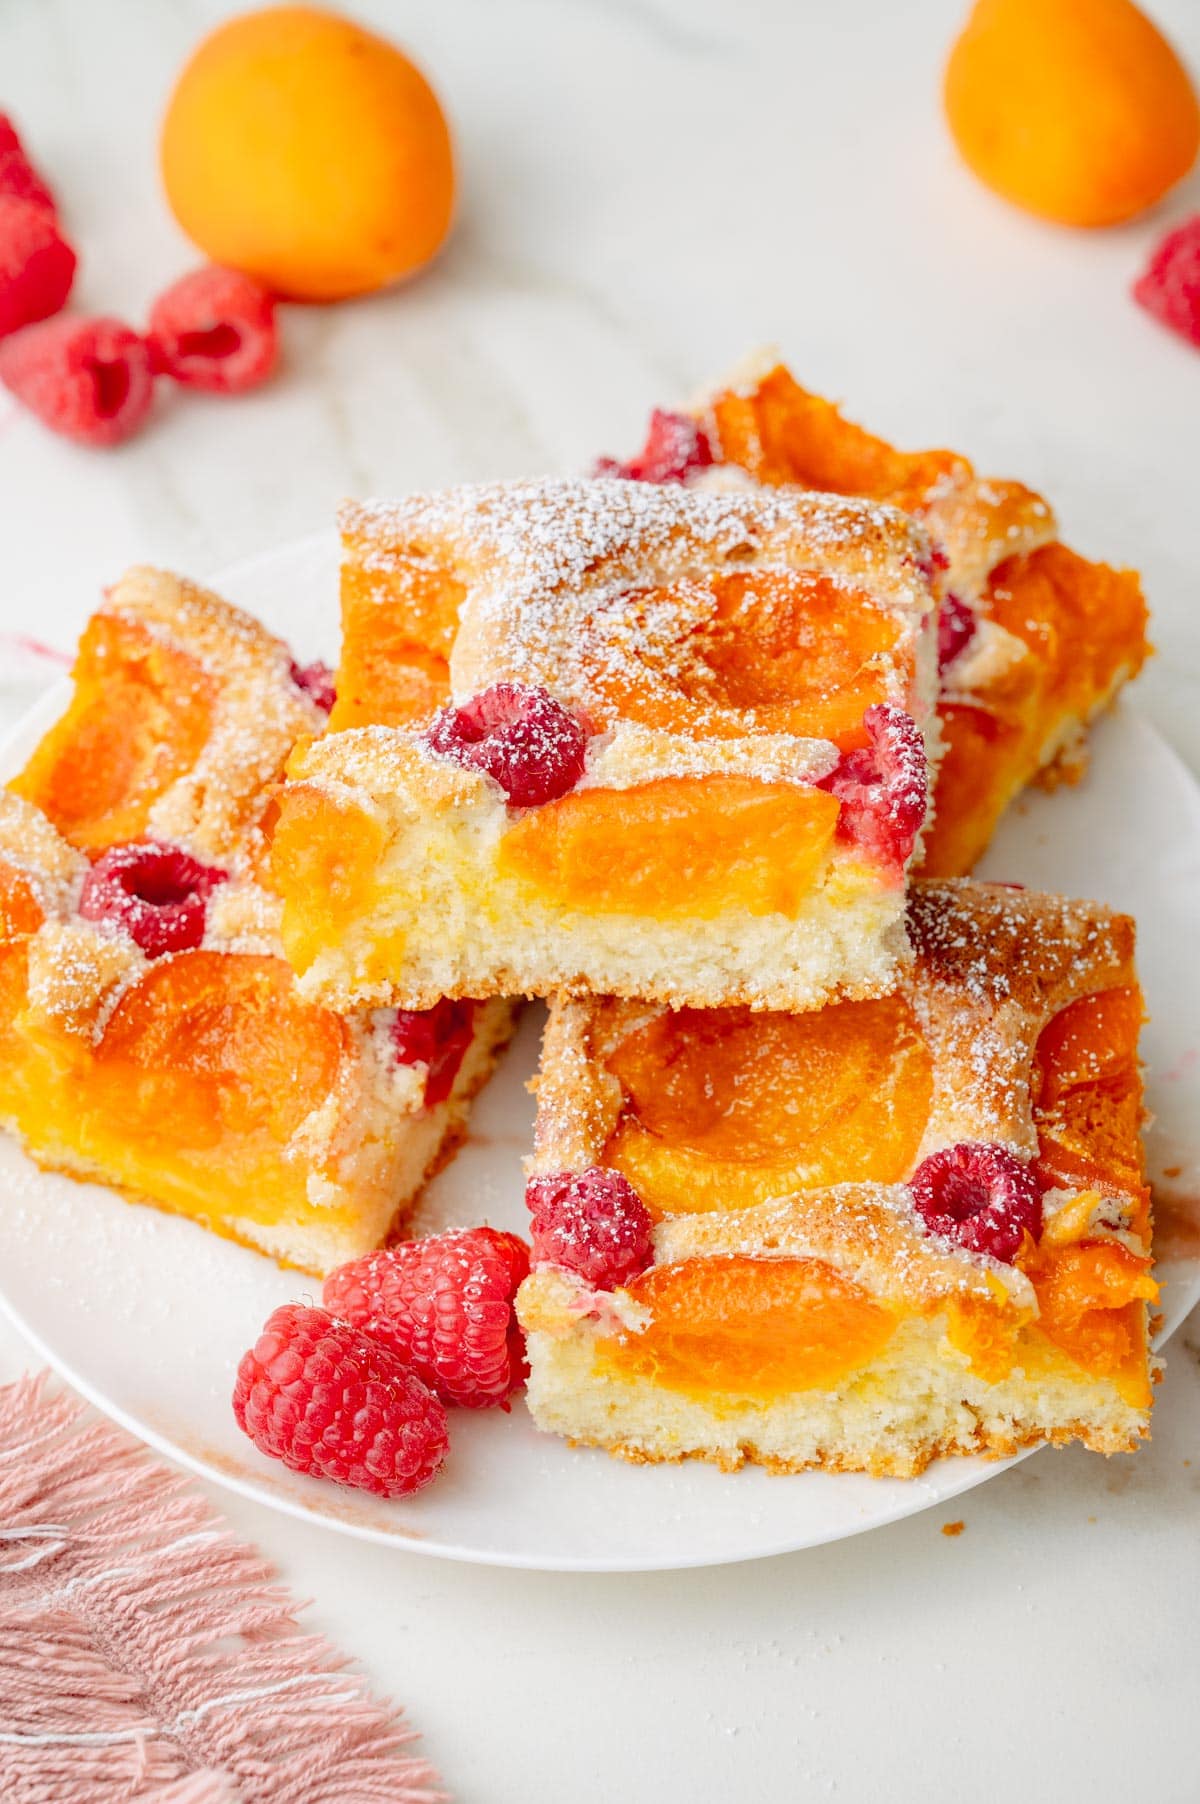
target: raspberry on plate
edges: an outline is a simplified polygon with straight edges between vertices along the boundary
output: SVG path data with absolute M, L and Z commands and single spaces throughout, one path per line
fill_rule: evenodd
M 8 188 L 0 180 L 0 338 L 57 313 L 66 302 L 74 280 L 77 257 L 60 232 L 53 213 L 31 195 Z M 14 387 L 5 374 L 6 384 Z
M 901 869 L 910 855 L 926 813 L 928 771 L 923 737 L 910 715 L 890 704 L 877 704 L 867 709 L 862 719 L 872 744 L 843 755 L 836 769 L 820 783 L 843 803 L 838 825 L 839 835 L 853 839 L 886 863 Z
M 436 753 L 488 775 L 502 788 L 511 806 L 536 807 L 560 797 L 572 790 L 583 775 L 587 735 L 579 721 L 545 689 L 501 681 L 459 706 L 449 705 L 438 712 L 428 730 L 428 743 Z
M 29 328 L 0 347 L 0 381 L 51 430 L 89 446 L 108 447 L 123 441 L 139 428 L 151 405 L 154 381 L 147 342 L 117 319 L 67 317 Z
M 1136 301 L 1167 327 L 1200 348 L 1200 214 L 1196 214 L 1166 235 L 1157 246 L 1144 273 L 1131 290 Z
M 326 1280 L 322 1300 L 332 1313 L 372 1336 L 413 1370 L 443 1402 L 473 1409 L 503 1404 L 525 1377 L 524 1343 L 511 1306 L 517 1290 L 529 1269 L 528 1250 L 519 1236 L 482 1226 L 392 1245 L 341 1267 Z
M 167 375 L 183 385 L 218 393 L 240 393 L 264 381 L 276 367 L 278 347 L 274 299 L 264 287 L 240 272 L 211 265 L 197 270 L 178 280 L 158 297 L 151 310 L 148 331 L 155 371 Z
M 117 845 L 104 852 L 84 878 L 79 903 L 79 914 L 88 921 L 111 921 L 123 928 L 147 956 L 153 958 L 198 948 L 204 939 L 207 900 L 213 888 L 227 879 L 225 870 L 205 865 L 175 845 L 149 841 Z
M 238 1424 L 260 1450 L 292 1470 L 391 1498 L 408 1496 L 430 1482 L 444 1462 L 449 1446 L 445 1409 L 422 1382 L 383 1345 L 318 1308 L 290 1303 L 273 1311 L 256 1343 L 239 1363 L 232 1404 Z
M 532 1251 L 534 1262 L 556 1264 L 576 1273 L 597 1289 L 610 1289 L 626 1284 L 649 1266 L 654 1255 L 651 1217 L 629 1181 L 618 1172 L 596 1166 L 579 1173 L 566 1172 L 532 1178 L 526 1190 L 532 1221 Z
M 1030 1168 L 1002 1146 L 988 1143 L 960 1143 L 930 1154 L 915 1170 L 910 1181 L 915 1208 L 930 1232 L 946 1236 L 969 1250 L 992 1257 L 1008 1265 L 1013 1262 L 1026 1234 L 1038 1240 L 1042 1224 L 1042 1204 L 1038 1184 Z

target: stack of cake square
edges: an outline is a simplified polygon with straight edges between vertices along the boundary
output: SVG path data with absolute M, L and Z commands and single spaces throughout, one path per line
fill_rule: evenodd
M 460 1138 L 470 1103 L 512 1030 L 512 1004 L 442 1002 L 420 1014 L 384 1009 L 333 1009 L 300 996 L 278 940 L 279 902 L 264 873 L 273 791 L 295 742 L 321 732 L 332 697 L 327 670 L 296 666 L 286 645 L 221 598 L 162 571 L 136 568 L 112 589 L 82 635 L 69 704 L 0 799 L 0 1118 L 41 1166 L 105 1183 L 316 1274 L 379 1245 L 405 1218 L 426 1178 Z
M 549 1002 L 529 1172 L 535 1263 L 518 1296 L 538 1426 L 638 1461 L 686 1458 L 911 1475 L 937 1456 L 1076 1439 L 1110 1453 L 1147 1433 L 1151 1395 L 1151 1218 L 1140 1144 L 1139 996 L 1132 922 L 1106 908 L 966 877 L 1018 790 L 1079 775 L 1085 727 L 1145 658 L 1146 610 L 1136 576 L 1088 562 L 1060 543 L 1048 504 L 1018 483 L 985 481 L 954 452 L 904 453 L 862 431 L 768 360 L 683 413 L 655 413 L 644 450 L 588 479 L 486 485 L 343 509 L 342 652 L 335 682 L 227 602 L 163 572 L 135 570 L 111 591 L 83 635 L 69 705 L 0 799 L 0 1117 L 42 1165 L 102 1181 L 318 1274 L 402 1231 L 426 1177 L 450 1154 L 525 995 Z
M 947 622 L 999 646 L 1005 629 L 991 626 L 987 525 L 1001 504 L 962 461 L 928 475 L 944 504 L 947 547 L 922 523 L 920 496 L 886 502 L 720 470 L 709 430 L 678 416 L 639 465 L 590 481 L 493 485 L 345 509 L 342 662 L 330 730 L 293 752 L 271 834 L 282 943 L 303 997 L 328 1007 L 425 1009 L 439 998 L 546 997 L 550 1004 L 530 1171 L 534 1210 L 568 1201 L 597 1245 L 612 1198 L 632 1198 L 650 1226 L 642 1253 L 618 1271 L 596 1257 L 596 1244 L 543 1239 L 517 1310 L 528 1335 L 530 1410 L 541 1428 L 642 1461 L 697 1457 L 910 1475 L 939 1455 L 1076 1439 L 1103 1451 L 1124 1449 L 1147 1431 L 1152 1365 L 1149 1203 L 1142 1170 L 1133 923 L 1103 908 L 1006 887 L 915 876 L 946 738 Z M 1008 739 L 976 775 L 983 825 L 965 820 L 943 841 L 939 872 L 958 846 L 974 854 L 1008 794 L 1030 775 L 1028 722 L 1021 720 L 1022 775 Z M 1037 725 L 1044 764 L 1100 695 L 1062 699 L 1053 733 Z M 1054 532 L 1046 505 L 1023 490 L 1018 513 L 1041 538 Z M 1053 683 L 1047 655 L 1026 659 L 1026 689 L 1043 701 Z

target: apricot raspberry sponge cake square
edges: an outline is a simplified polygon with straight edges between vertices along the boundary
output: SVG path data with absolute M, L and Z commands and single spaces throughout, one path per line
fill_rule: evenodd
M 967 872 L 984 851 L 1005 808 L 1029 782 L 1076 781 L 1085 767 L 1085 727 L 1138 671 L 1148 653 L 1146 607 L 1137 575 L 1080 557 L 1059 540 L 1053 511 L 1044 499 L 1018 482 L 980 478 L 966 459 L 950 451 L 902 452 L 850 422 L 831 403 L 803 389 L 782 364 L 762 356 L 684 415 L 656 412 L 643 452 L 625 465 L 602 459 L 598 470 L 639 480 L 708 485 L 732 480 L 866 496 L 896 504 L 923 522 L 947 565 L 939 632 L 941 758 L 932 821 L 923 849 L 923 874 L 942 877 Z
M 895 509 L 857 501 L 795 494 L 712 496 L 620 482 L 546 481 L 421 495 L 377 510 L 376 557 L 417 575 L 427 617 L 444 610 L 453 698 L 430 722 L 352 727 L 302 746 L 292 758 L 274 829 L 271 870 L 284 900 L 283 939 L 304 993 L 340 1007 L 369 1002 L 424 1006 L 437 997 L 569 989 L 649 997 L 692 1006 L 813 1007 L 834 994 L 879 994 L 909 956 L 903 921 L 905 874 L 925 815 L 937 600 L 926 534 Z
M 528 1404 L 539 1427 L 640 1461 L 702 1456 L 730 1468 L 750 1459 L 787 1472 L 815 1465 L 906 1477 L 945 1453 L 1009 1454 L 1030 1443 L 1076 1440 L 1105 1453 L 1131 1448 L 1147 1430 L 1155 1363 L 1147 1348 L 1151 1223 L 1140 1148 L 1139 997 L 1132 921 L 1097 906 L 963 881 L 914 884 L 909 913 L 917 959 L 890 995 L 803 1014 L 678 1010 L 601 998 L 554 1003 L 537 1083 L 538 1121 L 530 1185 L 534 1269 L 517 1296 L 530 1362 Z
M 344 1015 L 299 997 L 278 940 L 279 902 L 262 880 L 270 795 L 295 742 L 321 732 L 332 696 L 327 671 L 295 667 L 285 644 L 220 599 L 163 572 L 135 568 L 112 590 L 82 636 L 69 707 L 0 799 L 0 1117 L 41 1165 L 110 1184 L 318 1274 L 379 1244 L 460 1131 L 467 1106 L 511 1029 L 507 1003 L 444 1002 L 422 1015 L 385 1010 Z

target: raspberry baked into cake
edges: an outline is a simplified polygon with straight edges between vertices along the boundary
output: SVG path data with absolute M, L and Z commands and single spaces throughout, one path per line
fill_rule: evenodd
M 902 512 L 873 503 L 796 493 L 713 495 L 622 482 L 547 482 L 464 489 L 358 512 L 359 530 L 407 599 L 377 613 L 375 664 L 363 661 L 370 621 L 359 621 L 342 668 L 363 678 L 343 708 L 372 711 L 391 670 L 423 643 L 429 656 L 416 688 L 404 677 L 398 712 L 414 723 L 350 727 L 303 745 L 292 758 L 273 833 L 271 874 L 284 899 L 283 940 L 304 994 L 339 1008 L 368 1003 L 424 1007 L 440 997 L 567 990 L 651 997 L 678 1005 L 810 1008 L 835 994 L 872 995 L 888 989 L 907 958 L 903 887 L 927 805 L 927 731 L 932 734 L 937 593 L 926 534 Z M 451 701 L 427 716 L 439 679 L 428 652 L 435 621 L 447 642 Z
M 1146 605 L 1136 574 L 1087 560 L 1061 543 L 1049 503 L 1020 483 L 979 478 L 966 458 L 945 450 L 904 453 L 845 419 L 831 403 L 803 389 L 781 364 L 762 359 L 686 414 L 655 413 L 643 452 L 626 464 L 602 459 L 600 473 L 653 483 L 720 484 L 731 480 L 865 496 L 895 504 L 922 521 L 947 565 L 939 629 L 941 764 L 922 868 L 929 877 L 962 874 L 981 857 L 1005 808 L 1029 782 L 1075 781 L 1085 768 L 1085 727 L 1139 670 L 1148 652 Z
M 271 792 L 295 743 L 321 732 L 332 697 L 327 671 L 296 668 L 286 647 L 249 617 L 189 583 L 150 569 L 134 569 L 112 590 L 80 641 L 71 704 L 0 799 L 0 1117 L 41 1165 L 105 1182 L 316 1273 L 379 1244 L 460 1132 L 465 1111 L 512 1027 L 507 1002 L 438 1001 L 429 1011 L 339 1013 L 300 996 L 278 940 L 279 903 L 262 879 Z
M 813 1466 L 911 1476 L 941 1453 L 1009 1454 L 1030 1443 L 1077 1440 L 1104 1453 L 1132 1448 L 1147 1430 L 1154 1362 L 1147 1348 L 1151 1226 L 1140 1144 L 1141 1086 L 1136 1044 L 1142 1015 L 1131 921 L 1097 906 L 963 881 L 916 883 L 909 907 L 916 961 L 891 995 L 799 1014 L 680 1010 L 608 999 L 560 1000 L 553 1006 L 538 1082 L 538 1125 L 530 1185 L 535 1268 L 517 1296 L 530 1359 L 529 1406 L 539 1427 L 642 1461 L 702 1456 L 730 1468 L 752 1459 L 782 1472 Z

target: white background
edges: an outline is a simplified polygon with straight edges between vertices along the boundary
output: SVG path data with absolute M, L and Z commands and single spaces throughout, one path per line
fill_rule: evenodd
M 117 453 L 88 453 L 52 439 L 0 398 L 0 627 L 69 646 L 102 585 L 137 557 L 200 574 L 326 523 L 339 495 L 585 465 L 595 451 L 632 449 L 651 400 L 671 402 L 763 340 L 778 340 L 802 379 L 905 445 L 950 444 L 1051 494 L 1071 543 L 1145 572 L 1160 655 L 1140 685 L 1140 704 L 1200 769 L 1196 525 L 1200 484 L 1200 358 L 1134 309 L 1126 290 L 1157 231 L 1200 204 L 1196 178 L 1153 219 L 1100 237 L 1055 230 L 1004 209 L 957 167 L 937 111 L 938 71 L 962 10 L 955 0 L 726 0 L 362 0 L 356 10 L 413 49 L 436 80 L 457 127 L 465 186 L 460 230 L 439 268 L 408 290 L 340 309 L 286 311 L 287 372 L 273 386 L 239 402 L 173 396 L 140 439 Z M 457 1568 L 357 1545 L 223 1498 L 232 1521 L 277 1558 L 319 1625 L 358 1655 L 378 1686 L 404 1699 L 451 1791 L 480 1804 L 736 1798 L 942 1804 L 1008 1794 L 1030 1804 L 1125 1799 L 1135 1787 L 1165 1804 L 1195 1800 L 1200 1360 L 1196 1326 L 1175 1339 L 1149 1450 L 1107 1463 L 1078 1452 L 1041 1454 L 962 1500 L 963 1535 L 944 1539 L 936 1513 L 821 1551 L 723 1571 L 586 1579 Z M 83 261 L 77 304 L 138 319 L 154 292 L 193 260 L 160 201 L 154 166 L 155 121 L 187 48 L 226 8 L 196 0 L 2 0 L 0 94 L 59 190 Z M 1200 17 L 1193 0 L 1158 0 L 1157 17 L 1200 65 Z M 0 646 L 0 701 L 11 712 L 41 679 L 33 663 Z M 28 1363 L 14 1336 L 0 1329 L 0 1379 Z

